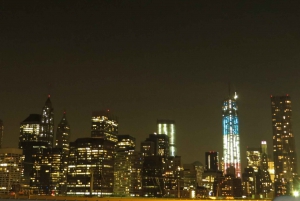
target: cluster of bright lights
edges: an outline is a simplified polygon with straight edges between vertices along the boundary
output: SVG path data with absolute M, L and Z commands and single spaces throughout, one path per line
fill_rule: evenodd
M 170 156 L 175 156 L 175 125 L 171 123 L 159 123 L 158 126 L 158 133 L 161 134 L 166 134 L 169 138 L 169 142 L 170 148 L 169 146 L 170 152 Z
M 228 99 L 224 101 L 223 110 L 223 146 L 224 162 L 224 166 L 225 172 L 228 167 L 232 166 L 234 167 L 236 172 L 236 176 L 240 177 L 240 147 L 238 119 L 237 112 L 237 106 L 236 104 L 237 94 L 235 94 L 234 99 Z

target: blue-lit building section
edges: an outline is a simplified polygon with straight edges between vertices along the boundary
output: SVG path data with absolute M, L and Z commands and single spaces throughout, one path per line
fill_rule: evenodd
M 233 167 L 235 168 L 235 174 L 236 178 L 241 176 L 241 171 L 240 150 L 239 129 L 238 110 L 237 102 L 236 101 L 237 97 L 236 93 L 233 98 L 230 98 L 230 97 L 223 102 L 223 155 L 224 169 L 225 173 L 228 168 Z

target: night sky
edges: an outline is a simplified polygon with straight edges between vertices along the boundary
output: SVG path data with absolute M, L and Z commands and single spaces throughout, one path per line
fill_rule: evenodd
M 293 128 L 296 141 L 298 156 L 300 156 L 300 14 L 297 2 L 273 1 L 105 1 L 0 1 L 0 117 L 5 124 L 3 147 L 18 147 L 19 125 L 31 112 L 40 114 L 49 93 L 55 112 L 55 126 L 60 122 L 64 108 L 67 112 L 67 118 L 71 127 L 71 140 L 90 136 L 92 110 L 108 109 L 119 118 L 119 134 L 129 134 L 137 138 L 137 149 L 140 150 L 140 143 L 151 133 L 156 132 L 156 119 L 170 119 L 176 121 L 177 154 L 181 156 L 183 163 L 191 163 L 197 160 L 204 164 L 204 152 L 212 150 L 222 152 L 222 101 L 228 97 L 228 83 L 231 82 L 231 91 L 237 91 L 239 98 L 240 137 L 243 169 L 245 165 L 245 147 L 260 147 L 260 140 L 267 140 L 270 152 L 272 147 L 272 133 L 270 95 L 290 95 L 292 99 L 293 117 Z

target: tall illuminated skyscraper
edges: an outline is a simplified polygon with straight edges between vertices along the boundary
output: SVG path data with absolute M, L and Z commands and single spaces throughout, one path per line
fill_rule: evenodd
M 175 140 L 175 121 L 171 120 L 157 120 L 158 132 L 158 134 L 166 134 L 169 138 L 169 148 L 170 156 L 174 156 L 176 155 Z
M 48 95 L 48 97 L 42 111 L 41 122 L 40 126 L 39 141 L 47 142 L 48 143 L 48 147 L 51 148 L 53 147 L 54 131 L 54 116 L 52 104 L 50 99 L 50 95 Z
M 292 129 L 292 118 L 291 97 L 288 95 L 284 96 L 271 96 L 272 121 L 273 133 L 273 150 L 275 173 L 275 183 L 274 181 L 275 189 L 275 196 L 290 194 L 292 189 L 291 188 L 291 184 L 293 179 L 297 174 L 297 166 L 295 145 L 295 141 Z
M 223 108 L 223 153 L 224 167 L 224 171 L 231 167 L 235 167 L 235 176 L 240 178 L 241 174 L 241 170 L 240 149 L 239 128 L 238 112 L 238 108 L 236 98 L 237 100 L 237 94 L 235 93 L 234 97 L 230 97 L 224 100 L 222 110 Z

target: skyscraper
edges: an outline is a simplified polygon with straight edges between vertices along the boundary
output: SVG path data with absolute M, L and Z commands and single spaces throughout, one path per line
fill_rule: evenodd
M 224 100 L 222 110 L 223 108 L 223 153 L 224 167 L 224 171 L 225 171 L 229 168 L 234 168 L 235 170 L 235 174 L 236 178 L 241 176 L 241 170 L 240 149 L 239 129 L 238 108 L 237 103 L 236 98 L 237 100 L 237 94 L 235 93 L 234 97 L 230 97 L 230 96 L 226 99 Z
M 215 172 L 219 170 L 219 152 L 211 151 L 209 152 L 205 152 L 205 168 L 206 170 L 215 171 Z
M 25 147 L 28 142 L 37 142 L 40 130 L 41 115 L 39 114 L 30 114 L 25 120 L 20 123 L 20 127 L 19 144 L 19 148 L 22 149 Z
M 113 191 L 114 179 L 114 169 L 115 147 L 117 143 L 110 140 L 106 140 L 102 138 L 79 138 L 70 144 L 70 151 L 69 158 L 67 184 L 68 186 L 67 191 L 67 195 L 79 195 L 108 196 L 112 195 Z
M 59 124 L 58 125 L 57 129 L 56 138 L 55 146 L 63 149 L 63 152 L 68 153 L 69 149 L 70 135 L 70 127 L 66 118 L 66 113 L 64 110 L 63 115 L 63 116 Z
M 50 148 L 53 147 L 54 131 L 54 117 L 52 105 L 50 98 L 50 95 L 48 95 L 48 97 L 42 111 L 41 121 L 40 128 L 39 141 L 43 141 L 48 143 L 48 147 Z
M 261 161 L 261 148 L 257 148 L 247 147 L 246 153 L 247 161 L 247 167 L 252 167 L 254 170 L 254 172 L 258 172 L 259 167 L 260 169 Z
M 175 140 L 175 121 L 171 120 L 157 120 L 158 134 L 166 134 L 169 138 L 169 146 L 170 156 L 174 156 L 176 155 Z
M 66 191 L 66 186 L 67 178 L 66 180 L 67 175 L 68 161 L 69 150 L 70 136 L 70 127 L 67 120 L 66 116 L 66 112 L 64 110 L 63 115 L 63 116 L 57 128 L 55 145 L 56 147 L 62 150 L 61 156 L 62 160 L 61 162 L 60 179 L 61 179 L 60 182 L 61 192 L 63 195 Z
M 290 184 L 292 183 L 293 177 L 297 175 L 297 165 L 295 147 L 295 141 L 292 129 L 292 118 L 291 97 L 288 95 L 284 96 L 271 96 L 272 121 L 273 133 L 273 153 L 274 157 L 275 177 L 275 183 L 274 181 L 275 189 L 275 195 L 283 195 L 291 193 Z
M 118 132 L 118 125 L 117 118 L 113 116 L 106 111 L 101 111 L 97 112 L 93 112 L 92 117 L 91 136 L 92 137 L 102 138 L 108 140 L 115 142 L 119 141 L 118 140 L 117 136 Z

